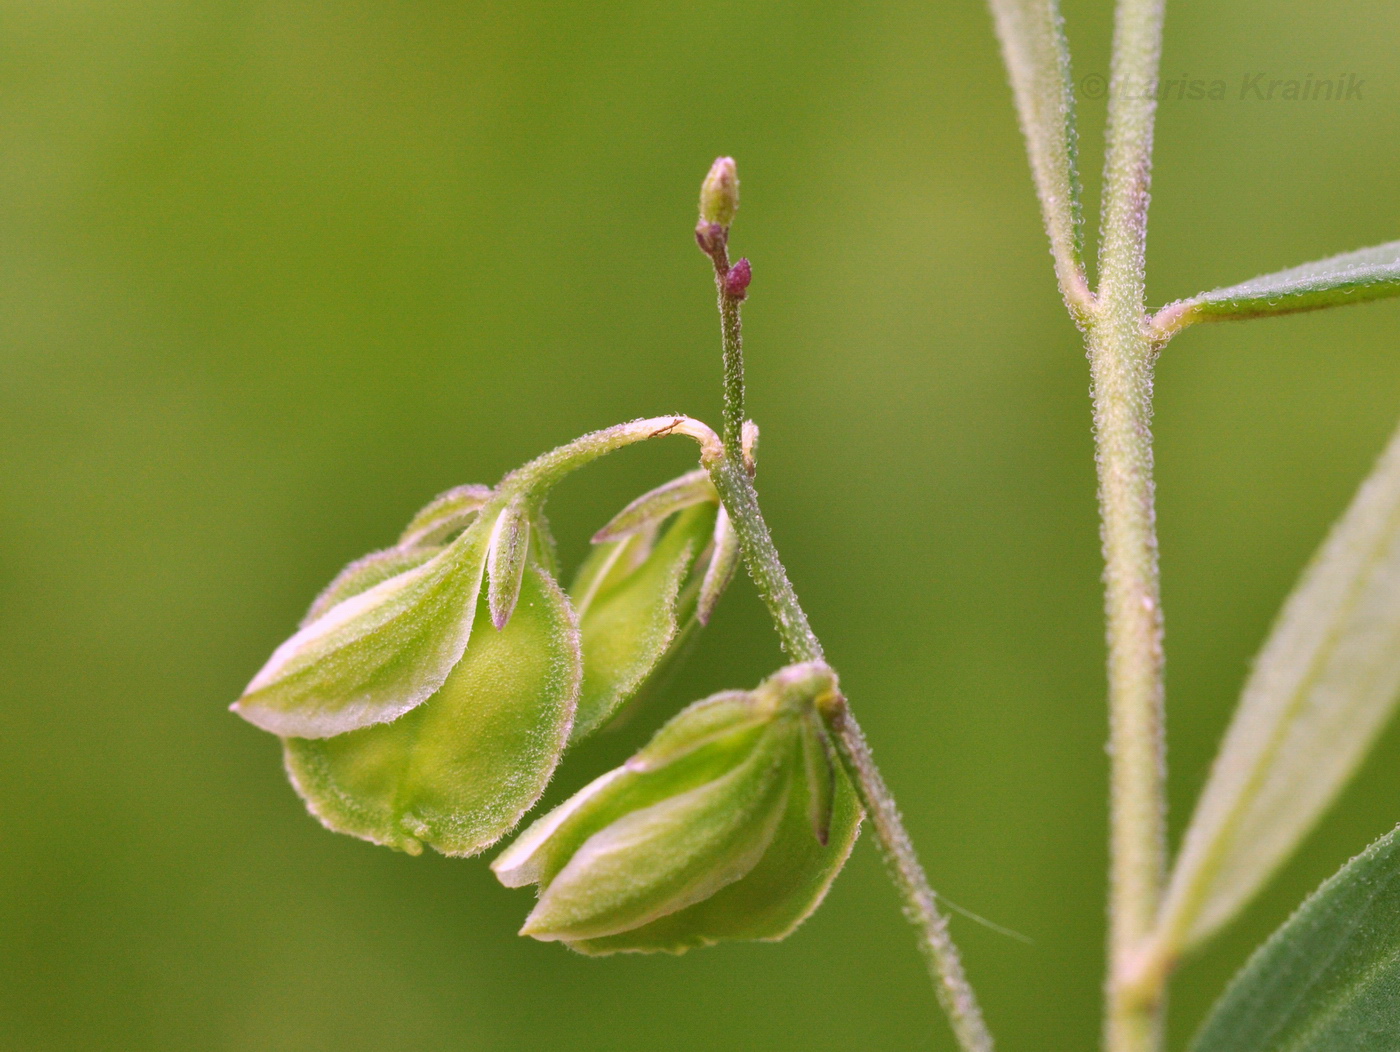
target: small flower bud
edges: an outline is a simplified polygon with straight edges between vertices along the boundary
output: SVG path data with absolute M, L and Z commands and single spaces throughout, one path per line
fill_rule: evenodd
M 716 223 L 708 223 L 701 221 L 697 226 L 695 231 L 696 241 L 703 253 L 712 257 L 726 245 L 727 239 L 727 229 Z
M 706 224 L 716 224 L 726 229 L 732 224 L 739 205 L 739 184 L 735 162 L 732 157 L 720 157 L 712 165 L 702 185 L 700 197 L 700 221 Z
M 748 258 L 740 258 L 728 271 L 725 276 L 724 285 L 726 295 L 737 300 L 742 300 L 746 298 L 747 290 L 752 278 L 752 269 Z
M 695 703 L 665 725 L 642 751 L 534 823 L 492 866 L 506 886 L 541 885 L 541 898 L 521 932 L 544 941 L 561 941 L 582 953 L 673 952 L 730 939 L 783 939 L 815 909 L 851 851 L 862 813 L 845 773 L 808 758 L 823 747 L 813 740 L 816 696 L 835 689 L 835 677 L 826 665 L 814 663 L 785 668 L 752 691 L 729 691 Z

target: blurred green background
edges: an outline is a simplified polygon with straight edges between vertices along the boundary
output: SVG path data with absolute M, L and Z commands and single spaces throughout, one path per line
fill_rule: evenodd
M 1103 927 L 1105 730 L 1094 486 L 1083 351 L 1059 304 L 988 16 L 978 3 L 619 3 L 432 0 L 5 0 L 0 5 L 0 664 L 0 1050 L 350 1051 L 952 1048 L 868 837 L 817 916 L 783 945 L 729 945 L 676 958 L 586 959 L 514 936 L 530 897 L 498 887 L 482 862 L 406 857 L 321 830 L 283 780 L 277 743 L 225 709 L 342 563 L 386 542 L 427 498 L 457 482 L 485 481 L 581 431 L 660 411 L 719 416 L 713 286 L 690 237 L 698 182 L 716 153 L 738 156 L 745 195 L 734 248 L 755 260 L 747 328 L 752 412 L 765 429 L 760 485 L 778 542 L 898 795 L 936 886 L 958 903 L 1029 936 L 1030 946 L 957 918 L 955 928 L 1004 1049 L 1095 1048 Z M 1380 450 L 1400 411 L 1399 304 L 1188 332 L 1165 353 L 1158 382 L 1160 512 L 1169 648 L 1173 830 L 1181 829 L 1252 655 L 1296 573 Z M 1155 302 L 1399 235 L 1395 4 L 1184 0 L 1170 5 L 1164 76 L 1227 80 L 1226 100 L 1163 102 L 1152 222 L 1150 298 Z M 1341 803 L 1247 916 L 1182 973 L 1173 995 L 1173 1045 L 1180 1046 L 1230 972 L 1317 882 L 1400 818 L 1400 735 L 1392 729 Z M 550 800 L 615 764 L 683 700 L 758 681 L 781 660 L 758 602 L 741 579 L 665 704 L 570 756 Z M 625 500 L 687 465 L 684 443 L 655 443 L 574 476 L 550 505 L 568 559 Z M 1363 97 L 1327 106 L 1239 101 L 1238 83 L 1254 73 L 1363 78 Z M 1105 71 L 1110 4 L 1075 0 L 1066 9 L 1079 77 Z M 1082 105 L 1086 179 L 1096 198 L 1103 102 Z

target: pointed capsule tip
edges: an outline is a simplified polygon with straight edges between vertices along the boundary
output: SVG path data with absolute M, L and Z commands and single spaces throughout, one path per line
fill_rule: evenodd
M 518 932 L 518 936 L 533 938 L 539 941 L 557 941 L 563 937 L 560 933 L 552 931 L 546 926 L 539 924 L 535 919 L 535 913 L 531 912 Z

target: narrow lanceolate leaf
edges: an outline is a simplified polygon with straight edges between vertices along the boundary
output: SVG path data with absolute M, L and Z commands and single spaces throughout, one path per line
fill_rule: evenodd
M 1287 601 L 1257 661 L 1185 836 L 1158 932 L 1169 950 L 1183 949 L 1200 942 L 1236 914 L 1288 856 L 1344 786 L 1391 715 L 1400 696 L 1400 435 L 1397 431 L 1374 471 L 1314 558 Z
M 1300 312 L 1400 295 L 1400 241 L 1396 241 L 1340 255 L 1263 276 L 1232 286 L 1211 291 L 1165 306 L 1152 321 L 1154 335 L 1162 339 L 1195 322 L 1240 319 Z
M 518 599 L 522 578 L 529 554 L 531 531 L 528 506 L 522 498 L 510 502 L 497 518 L 489 542 L 487 560 L 488 598 L 492 623 L 498 629 L 503 628 L 510 619 Z
M 1088 296 L 1082 261 L 1082 218 L 1076 156 L 1077 144 L 1069 53 L 1063 31 L 1063 22 L 1055 0 L 989 0 L 1009 75 L 1062 291 L 1070 301 L 1080 302 Z
M 478 485 L 464 485 L 442 493 L 415 515 L 399 538 L 398 548 L 410 548 L 443 544 L 467 525 L 493 495 L 490 487 Z
M 835 775 L 826 844 L 814 837 L 810 817 L 814 809 L 808 783 L 796 771 L 784 812 L 763 856 L 744 877 L 696 904 L 632 930 L 601 938 L 566 941 L 570 948 L 590 956 L 624 952 L 660 952 L 675 953 L 732 940 L 778 941 L 787 937 L 816 910 L 848 858 L 858 834 L 862 811 L 850 782 L 838 764 Z
M 476 522 L 432 559 L 330 606 L 278 648 L 232 709 L 260 728 L 284 736 L 312 738 L 327 737 L 395 719 L 419 705 L 440 688 L 461 657 L 470 635 L 480 586 L 490 523 Z
M 417 854 L 425 843 L 448 855 L 470 855 L 481 851 L 510 830 L 541 795 L 565 746 L 581 679 L 581 661 L 575 620 L 566 597 L 548 575 L 532 565 L 524 575 L 518 607 L 505 630 L 474 633 L 463 657 L 440 690 L 425 703 L 394 722 L 316 741 L 291 737 L 284 743 L 288 773 L 312 813 L 331 829 Z
M 718 503 L 718 497 L 706 471 L 697 470 L 672 480 L 634 500 L 596 533 L 593 539 L 594 544 L 617 540 L 646 527 L 660 522 L 679 511 L 703 502 Z
M 1192 1052 L 1381 1052 L 1400 1045 L 1400 830 L 1379 839 L 1323 885 L 1252 957 L 1218 1002 L 1192 1045 Z
M 578 608 L 584 653 L 584 683 L 574 730 L 576 740 L 599 728 L 655 673 L 688 620 L 694 616 L 694 594 L 684 603 L 681 592 L 698 558 L 711 541 L 717 514 L 716 505 L 705 503 L 679 513 L 641 560 L 642 534 L 597 546 L 582 568 L 571 592 Z

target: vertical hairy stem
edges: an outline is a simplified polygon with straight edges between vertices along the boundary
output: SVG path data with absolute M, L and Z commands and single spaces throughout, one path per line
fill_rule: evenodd
M 1150 931 L 1160 902 L 1165 872 L 1164 817 L 1165 762 L 1163 732 L 1162 629 L 1154 523 L 1150 411 L 1151 364 L 1147 349 L 1106 320 L 1090 336 L 1105 577 L 1110 721 L 1111 803 L 1108 1008 L 1105 1043 L 1110 1052 L 1148 1052 L 1158 1047 L 1159 991 L 1127 991 L 1121 979 L 1132 972 L 1136 955 Z
M 1112 61 L 1098 298 L 1088 327 L 1105 572 L 1111 755 L 1110 922 L 1104 1042 L 1109 1052 L 1154 1052 L 1161 1044 L 1162 983 L 1129 983 L 1135 960 L 1150 933 L 1161 900 L 1165 868 L 1165 776 L 1162 627 L 1155 520 L 1151 424 L 1153 349 L 1145 335 L 1144 259 L 1157 73 L 1164 0 L 1119 0 Z

